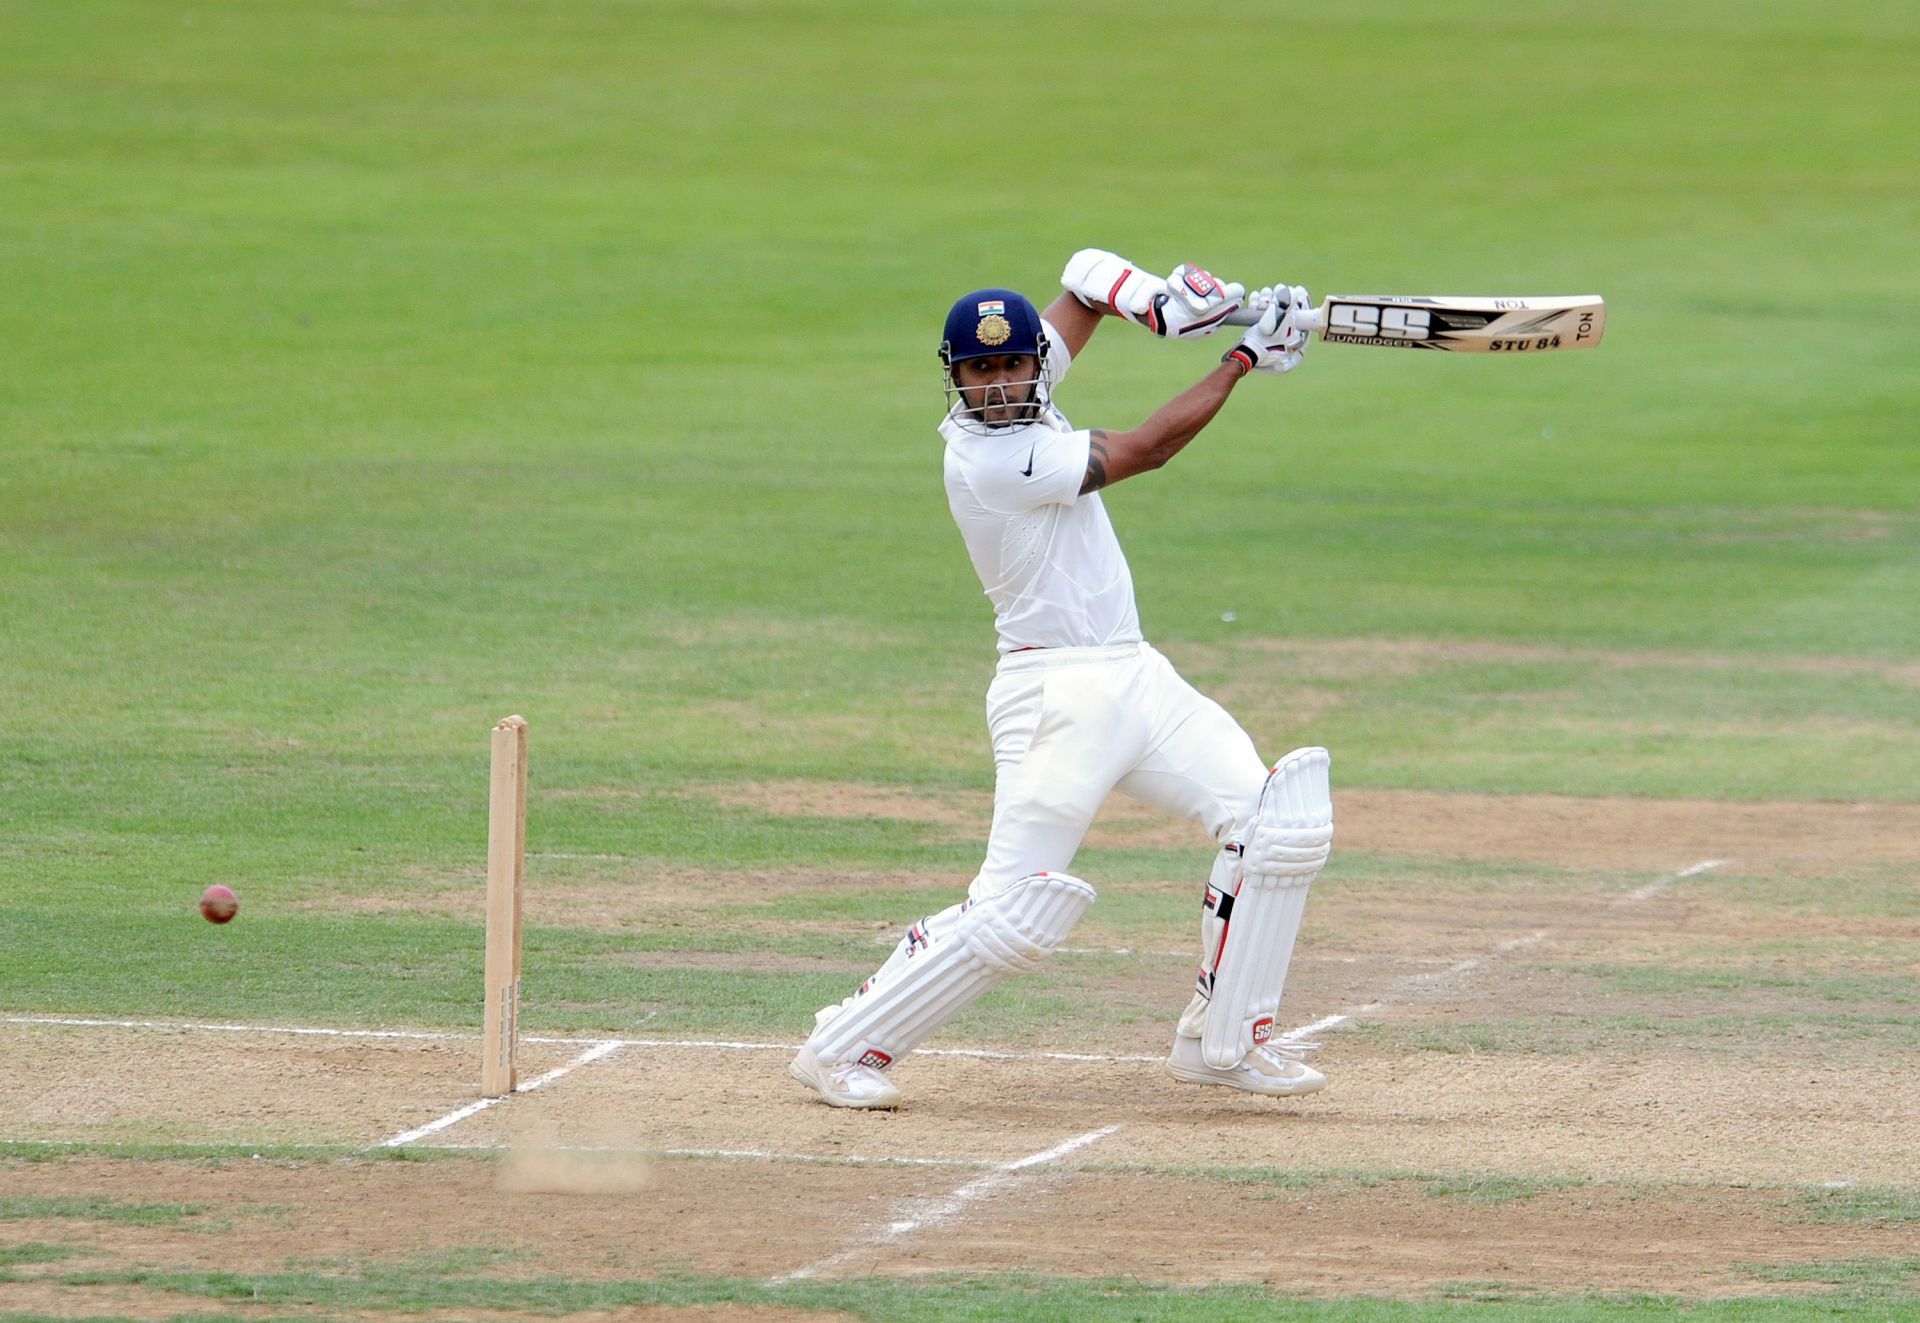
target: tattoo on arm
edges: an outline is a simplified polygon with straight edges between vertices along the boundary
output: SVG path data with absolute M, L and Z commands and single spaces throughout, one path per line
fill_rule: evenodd
M 1108 435 L 1103 429 L 1091 429 L 1089 457 L 1085 477 L 1080 491 L 1083 495 L 1102 488 L 1108 483 L 1106 465 L 1110 457 L 1107 448 L 1104 443 Z

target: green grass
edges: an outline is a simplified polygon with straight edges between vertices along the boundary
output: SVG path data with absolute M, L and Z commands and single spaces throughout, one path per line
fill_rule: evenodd
M 1577 794 L 1626 794 L 1664 797 L 1906 799 L 1920 769 L 1920 693 L 1911 677 L 1809 674 L 1756 659 L 1736 665 L 1578 661 L 1438 663 L 1407 679 L 1369 685 L 1330 712 L 1320 733 L 1329 748 L 1362 750 L 1365 780 L 1439 790 L 1469 789 L 1500 793 L 1547 789 Z
M 418 1162 L 455 1159 L 490 1160 L 492 1153 L 417 1145 L 391 1149 L 339 1144 L 264 1144 L 77 1140 L 73 1141 L 0 1141 L 0 1161 L 36 1163 L 65 1162 L 78 1157 L 107 1157 L 139 1162 L 179 1162 L 212 1169 L 235 1163 L 261 1163 L 284 1166 L 347 1160 L 381 1162 Z
M 1865 1051 L 1898 1059 L 1920 1048 L 1920 1017 L 1745 1009 L 1727 1013 L 1704 1014 L 1667 1011 L 1659 1013 L 1556 1014 L 1549 1018 L 1494 1017 L 1441 1028 L 1414 1027 L 1389 1021 L 1358 1026 L 1353 1030 L 1381 1048 L 1463 1055 L 1501 1053 L 1586 1055 L 1667 1050 L 1750 1057 L 1757 1053 L 1778 1053 L 1786 1043 L 1796 1055 L 1812 1059 L 1856 1057 Z
M 1896 1312 L 1882 1317 L 1910 1317 L 1920 1301 L 1901 1281 L 1902 1264 L 1880 1261 L 1829 1275 L 1847 1291 L 1837 1300 L 1798 1298 L 1684 1301 L 1653 1297 L 1530 1297 L 1517 1303 L 1504 1300 L 1404 1302 L 1369 1299 L 1312 1302 L 1260 1287 L 1178 1288 L 1121 1279 L 1070 1282 L 1047 1278 L 999 1276 L 963 1279 L 925 1275 L 906 1282 L 878 1279 L 771 1286 L 743 1279 L 678 1276 L 656 1280 L 582 1281 L 554 1278 L 432 1277 L 403 1266 L 370 1266 L 350 1274 L 297 1271 L 251 1274 L 151 1270 L 71 1274 L 62 1279 L 70 1285 L 129 1285 L 269 1309 L 290 1306 L 413 1313 L 428 1310 L 497 1309 L 560 1315 L 652 1305 L 692 1306 L 725 1303 L 843 1312 L 874 1320 L 1039 1320 L 1043 1323 L 1148 1323 L 1195 1318 L 1302 1321 L 1358 1320 L 1362 1323 L 1473 1323 L 1519 1316 L 1573 1321 L 1671 1318 L 1677 1310 L 1702 1323 L 1785 1323 L 1837 1317 L 1864 1299 Z M 1830 1277 L 1810 1276 L 1773 1279 L 1827 1281 Z
M 1252 382 L 1174 466 L 1109 493 L 1151 638 L 1241 717 L 1264 751 L 1328 743 L 1342 787 L 1914 803 L 1920 796 L 1920 487 L 1914 89 L 1920 21 L 1909 4 L 1712 0 L 1531 10 L 1484 0 L 1294 8 L 1201 5 L 1173 24 L 1152 4 L 624 3 L 0 0 L 0 742 L 0 1011 L 477 1027 L 477 923 L 422 910 L 479 882 L 487 726 L 516 709 L 533 721 L 530 886 L 648 887 L 666 870 L 705 870 L 714 894 L 687 914 L 614 933 L 542 918 L 528 936 L 528 1029 L 792 1035 L 879 957 L 871 935 L 949 903 L 980 845 L 947 825 L 725 808 L 710 791 L 791 777 L 979 795 L 991 776 L 980 716 L 991 625 L 939 491 L 933 328 L 955 292 L 988 281 L 1045 293 L 1068 252 L 1097 242 L 1163 268 L 1189 255 L 1228 275 L 1341 289 L 1606 293 L 1610 339 L 1594 354 L 1482 363 L 1320 348 L 1287 380 Z M 1617 1042 L 1723 1050 L 1782 1031 L 1905 1051 L 1915 1045 L 1903 939 L 1815 937 L 1750 952 L 1766 969 L 1691 951 L 1672 972 L 1595 972 L 1618 996 L 1695 999 L 1706 1012 L 1479 1023 L 1415 1045 L 1447 1050 L 1598 1050 Z M 1322 1317 L 1260 1295 L 1003 1283 L 841 1287 L 871 1316 Z M 954 1025 L 954 1039 L 1034 1043 L 1163 1014 L 1185 985 L 1112 991 L 1122 964 L 1094 956 L 1059 963 Z M 1189 940 L 1191 891 L 1211 851 L 1087 850 L 1076 865 L 1103 889 L 1089 941 Z M 1194 378 L 1215 355 L 1107 328 L 1060 395 L 1077 422 L 1125 427 Z M 1771 913 L 1902 919 L 1915 913 L 1909 869 L 1863 863 L 1814 879 L 1703 877 L 1685 885 Z M 1340 854 L 1324 893 L 1471 883 L 1535 896 L 1646 879 Z M 753 879 L 796 869 L 847 881 L 843 894 L 758 895 Z M 1691 1305 L 1699 1318 L 1817 1317 L 1817 1302 Z M 327 1308 L 399 1308 L 400 1282 L 323 1289 Z M 240 891 L 239 921 L 208 927 L 191 906 L 211 881 Z M 1570 1317 L 1657 1315 L 1659 1302 L 1560 1302 Z M 1247 90 L 1195 94 L 1223 50 Z M 1536 1306 L 1477 1299 L 1433 1306 L 1450 1319 Z M 1497 1172 L 1447 1197 L 1500 1196 Z M 555 1299 L 623 1302 L 560 1283 Z
M 1785 992 L 1811 1002 L 1848 1003 L 1875 1002 L 1893 1005 L 1914 1005 L 1920 998 L 1911 976 L 1897 974 L 1828 976 L 1796 970 L 1784 972 L 1765 966 L 1707 969 L 1666 966 L 1582 966 L 1540 966 L 1541 972 L 1590 978 L 1611 991 L 1724 1000 L 1748 992 Z
M 1804 1194 L 1805 1201 L 1816 1220 L 1827 1222 L 1920 1223 L 1920 1192 L 1850 1185 L 1843 1188 L 1808 1191 Z
M 1528 1200 L 1547 1192 L 1588 1186 L 1595 1183 L 1584 1178 L 1566 1177 L 1514 1176 L 1502 1173 L 1436 1173 L 1389 1169 L 1370 1171 L 1341 1170 L 1337 1171 L 1268 1166 L 1168 1165 L 1105 1163 L 1084 1163 L 1082 1170 L 1153 1174 L 1223 1184 L 1273 1194 L 1326 1189 L 1331 1194 L 1401 1185 L 1417 1189 L 1426 1196 L 1489 1206 Z
M 1589 1183 L 1579 1178 L 1524 1177 L 1498 1173 L 1474 1173 L 1455 1176 L 1436 1176 L 1419 1178 L 1425 1193 L 1430 1197 L 1457 1200 L 1475 1205 L 1494 1206 L 1533 1199 L 1542 1193 L 1578 1187 Z
M 143 1203 L 92 1196 L 48 1196 L 0 1195 L 0 1221 L 54 1219 L 71 1219 L 141 1226 L 175 1226 L 201 1217 L 208 1211 L 201 1205 L 178 1203 Z
M 256 1313 L 245 1314 L 219 1313 L 196 1310 L 191 1312 L 168 1316 L 164 1323 L 243 1323 L 249 1319 L 271 1318 L 275 1316 Z M 60 1315 L 8 1311 L 0 1313 L 0 1323 L 73 1323 L 73 1316 L 64 1313 Z M 85 1316 L 89 1323 L 154 1323 L 153 1317 L 102 1313 L 90 1313 Z M 329 1316 L 302 1313 L 295 1315 L 285 1315 L 280 1317 L 301 1319 L 303 1323 L 333 1323 Z
M 535 722 L 534 849 L 809 866 L 922 860 L 914 829 L 689 811 L 679 787 L 754 774 L 980 788 L 987 621 L 937 490 L 931 328 L 954 289 L 991 276 L 1042 292 L 1071 248 L 1097 240 L 1161 264 L 1189 251 L 1230 273 L 1310 277 L 1323 288 L 1600 289 L 1615 301 L 1612 339 L 1593 355 L 1482 364 L 1328 349 L 1286 382 L 1257 382 L 1175 468 L 1112 493 L 1152 634 L 1201 674 L 1284 697 L 1293 675 L 1248 644 L 1383 636 L 1685 655 L 1432 663 L 1411 675 L 1316 679 L 1338 701 L 1317 720 L 1246 704 L 1262 744 L 1320 737 L 1336 747 L 1345 784 L 1738 796 L 1913 797 L 1913 685 L 1885 668 L 1920 648 L 1920 460 L 1908 443 L 1919 270 L 1902 145 L 1919 27 L 1903 7 L 1636 3 L 1546 19 L 1489 3 L 1275 15 L 1218 8 L 1176 35 L 1144 4 L 1042 7 L 573 5 L 552 15 L 480 0 L 381 9 L 207 2 L 188 15 L 126 1 L 11 5 L 0 70 L 9 209 L 0 222 L 0 333 L 17 348 L 0 393 L 0 702 L 15 715 L 0 776 L 0 856 L 23 897 L 53 906 L 143 913 L 164 944 L 206 880 L 238 883 L 248 923 L 287 900 L 478 864 L 482 731 L 509 708 Z M 1203 170 L 1189 145 L 1216 139 L 1222 109 L 1205 98 L 1119 97 L 1101 73 L 1151 35 L 1162 54 L 1232 47 L 1245 67 L 1303 68 L 1368 94 Z M 1082 419 L 1126 422 L 1191 378 L 1206 355 L 1107 329 L 1062 398 Z M 953 129 L 953 107 L 987 99 L 955 42 L 989 21 L 1001 35 L 996 78 L 1048 130 L 986 145 Z M 1497 70 L 1513 117 L 1390 74 L 1459 59 Z M 1139 205 L 1210 179 L 1203 212 Z M 8 925 L 9 957 L 48 915 L 40 908 Z M 1286 181 L 1287 243 L 1271 241 L 1277 181 Z M 995 179 L 1048 180 L 1010 205 Z
M 1920 918 L 1920 889 L 1914 888 L 1912 867 L 1888 863 L 1872 863 L 1848 867 L 1828 865 L 1822 875 L 1842 885 L 1813 885 L 1805 875 L 1769 875 L 1742 868 L 1737 861 L 1726 868 L 1683 881 L 1687 893 L 1697 893 L 1759 913 L 1794 915 L 1816 915 L 1897 920 Z M 1789 936 L 1769 939 L 1767 943 L 1755 943 L 1753 949 L 1790 957 L 1802 954 L 1773 944 L 1796 940 Z
M 1743 1264 L 1740 1270 L 1760 1281 L 1810 1283 L 1837 1288 L 1836 1294 L 1852 1299 L 1861 1307 L 1878 1309 L 1882 1305 L 1913 1307 L 1916 1291 L 1920 1291 L 1920 1258 L 1895 1258 L 1879 1256 L 1856 1256 L 1842 1259 L 1794 1264 Z
M 299 1024 L 468 1026 L 474 1018 L 475 929 L 467 920 L 417 913 L 264 912 L 221 929 L 150 903 L 145 910 L 103 915 L 89 908 L 0 911 L 0 933 L 16 932 L 20 955 L 5 976 L 16 1007 L 49 1013 L 152 1014 L 157 1006 L 176 1018 Z M 763 894 L 718 882 L 684 904 L 657 908 L 657 922 L 576 927 L 541 924 L 526 930 L 526 1025 L 532 1032 L 624 1033 L 644 1019 L 648 1033 L 684 1031 L 764 1038 L 768 1025 L 798 1025 L 860 983 L 903 927 L 954 902 L 971 865 L 971 850 L 939 845 L 920 854 L 938 886 L 833 884 L 830 877 L 799 892 Z M 1192 888 L 1209 860 L 1201 849 L 1088 849 L 1079 864 L 1102 893 L 1075 944 L 1186 951 L 1194 942 Z M 1023 981 L 1023 997 L 987 999 L 955 1027 L 958 1032 L 1028 1041 L 1094 1031 L 1114 1003 L 1098 995 L 1103 980 L 1140 964 L 1133 956 L 1073 955 Z M 1342 858 L 1320 884 L 1330 896 L 1345 888 L 1458 886 L 1526 894 L 1575 892 L 1626 880 L 1582 870 L 1505 869 L 1360 855 Z M 360 898 L 437 896 L 441 887 L 367 881 L 356 889 Z M 594 882 L 645 900 L 647 881 L 624 862 Z M 679 954 L 726 957 L 714 966 L 674 963 Z M 1169 984 L 1178 999 L 1191 973 L 1183 967 Z M 112 958 L 118 974 L 102 989 L 99 969 Z M 551 866 L 535 861 L 537 887 Z
M 33 1264 L 58 1262 L 74 1256 L 97 1252 L 85 1246 L 36 1242 L 23 1242 L 0 1245 L 0 1275 L 4 1275 L 4 1270 L 10 1267 Z

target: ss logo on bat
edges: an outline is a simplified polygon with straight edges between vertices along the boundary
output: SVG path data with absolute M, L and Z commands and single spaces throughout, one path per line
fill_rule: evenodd
M 1393 340 L 1415 341 L 1428 339 L 1431 317 L 1426 309 L 1383 307 L 1354 304 L 1336 304 L 1329 311 L 1328 333 L 1336 335 Z

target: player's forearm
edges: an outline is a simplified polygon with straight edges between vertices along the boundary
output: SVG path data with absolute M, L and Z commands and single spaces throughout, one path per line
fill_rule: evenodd
M 1106 313 L 1087 304 L 1070 293 L 1063 292 L 1042 313 L 1043 319 L 1060 333 L 1070 357 L 1077 356 L 1096 330 Z
M 1158 467 L 1166 463 L 1198 435 L 1214 418 L 1243 374 L 1241 367 L 1233 362 L 1223 362 L 1198 382 L 1153 413 L 1134 433 L 1149 449 L 1151 467 Z

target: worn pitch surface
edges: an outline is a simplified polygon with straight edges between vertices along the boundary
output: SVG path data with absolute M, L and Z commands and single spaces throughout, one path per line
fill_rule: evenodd
M 1743 859 L 1690 872 L 1701 822 L 1621 839 L 1626 864 L 1671 861 L 1644 884 L 1540 895 L 1525 881 L 1501 887 L 1335 884 L 1314 908 L 1287 1006 L 1294 1022 L 1348 1015 L 1323 1036 L 1332 1087 L 1314 1098 L 1280 1102 L 1175 1084 L 1155 1062 L 1164 1026 L 1142 1021 L 1050 1057 L 1029 1045 L 942 1043 L 1001 1055 L 920 1055 L 898 1069 L 910 1102 L 897 1114 L 856 1114 L 823 1108 L 785 1077 L 780 1047 L 671 1045 L 634 1036 L 582 1063 L 596 1040 L 528 1043 L 523 1080 L 572 1065 L 549 1083 L 411 1142 L 461 1150 L 412 1164 L 343 1156 L 199 1164 L 86 1156 L 5 1167 L 10 1191 L 200 1203 L 230 1220 L 217 1241 L 180 1227 L 90 1228 L 92 1249 L 124 1262 L 270 1268 L 293 1257 L 414 1255 L 483 1243 L 570 1278 L 671 1270 L 760 1277 L 1005 1270 L 1100 1276 L 1122 1261 L 1140 1276 L 1177 1283 L 1266 1282 L 1327 1296 L 1360 1291 L 1423 1295 L 1460 1280 L 1520 1282 L 1535 1290 L 1638 1290 L 1708 1296 L 1757 1290 L 1741 1265 L 1920 1253 L 1913 1222 L 1825 1223 L 1814 1216 L 1826 1187 L 1903 1187 L 1920 1140 L 1920 1091 L 1898 1040 L 1705 1029 L 1698 989 L 1573 977 L 1599 949 L 1621 968 L 1657 970 L 1674 950 L 1737 960 L 1809 930 L 1847 938 L 1846 916 L 1784 917 L 1757 899 L 1824 845 L 1863 868 L 1900 843 L 1854 831 L 1842 806 L 1780 846 L 1754 837 Z M 8 1139 L 375 1147 L 473 1101 L 478 1044 L 464 1035 L 393 1038 L 13 1021 L 0 1028 L 10 1066 L 0 1083 Z M 1183 932 L 1146 941 L 1115 979 L 1179 989 Z M 1358 833 L 1419 845 L 1437 810 L 1399 821 L 1362 807 Z M 1563 851 L 1625 807 L 1560 803 Z M 1915 921 L 1895 917 L 1869 925 L 1881 940 L 1911 943 Z M 111 1290 L 64 1287 L 63 1309 Z M 1650 1038 L 1632 1031 L 1640 1020 L 1682 1027 Z M 48 1228 L 12 1222 L 9 1234 L 32 1240 Z M 769 1026 L 764 1044 L 786 1042 L 792 1026 Z M 1753 997 L 1793 998 L 1760 980 Z M 1107 957 L 1083 947 L 1061 961 Z

